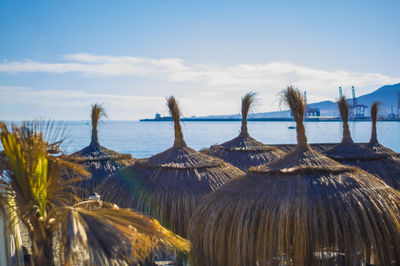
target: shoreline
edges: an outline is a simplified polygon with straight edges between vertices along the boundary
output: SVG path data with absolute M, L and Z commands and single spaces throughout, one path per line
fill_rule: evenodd
M 243 120 L 240 118 L 181 118 L 180 121 L 187 122 L 239 122 Z M 247 121 L 250 122 L 294 122 L 294 118 L 248 118 Z M 342 122 L 341 118 L 305 118 L 303 122 Z M 163 118 L 157 119 L 140 119 L 139 122 L 171 122 L 173 118 L 167 117 Z M 364 119 L 349 119 L 349 122 L 371 122 L 371 119 L 369 117 Z M 400 122 L 400 119 L 379 119 L 378 122 Z

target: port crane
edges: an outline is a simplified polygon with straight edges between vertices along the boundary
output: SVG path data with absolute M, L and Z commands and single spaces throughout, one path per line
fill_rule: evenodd
M 398 99 L 397 106 L 397 118 L 400 119 L 400 92 L 397 92 L 397 101 Z
M 349 118 L 352 120 L 356 120 L 365 118 L 365 109 L 369 107 L 368 106 L 361 104 L 359 104 L 355 94 L 355 86 L 352 86 L 352 104 L 350 104 L 350 111 Z M 339 86 L 339 98 L 341 98 L 343 94 L 343 91 L 341 86 Z
M 358 104 L 358 102 L 355 93 L 355 88 L 356 87 L 352 86 L 352 103 L 353 103 L 351 107 L 351 118 L 353 119 L 357 119 L 364 118 L 365 116 L 365 109 L 369 107 L 367 106 L 362 104 Z

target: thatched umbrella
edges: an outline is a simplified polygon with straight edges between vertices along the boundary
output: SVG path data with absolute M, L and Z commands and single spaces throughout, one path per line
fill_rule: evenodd
M 349 107 L 344 96 L 337 101 L 338 105 L 343 122 L 343 135 L 342 142 L 336 145 L 332 148 L 323 152 L 327 156 L 343 164 L 358 167 L 382 179 L 390 186 L 397 189 L 400 189 L 400 161 L 393 159 L 389 154 L 375 152 L 371 149 L 367 149 L 360 145 L 353 142 L 350 132 L 348 124 Z M 373 135 L 372 140 L 376 138 L 376 129 L 375 131 L 375 137 Z
M 86 198 L 93 192 L 98 184 L 105 178 L 111 175 L 118 170 L 133 163 L 134 159 L 128 154 L 122 154 L 108 149 L 100 145 L 98 137 L 98 123 L 100 118 L 106 115 L 103 106 L 95 103 L 92 107 L 91 114 L 92 130 L 91 141 L 89 145 L 76 153 L 72 154 L 72 160 L 84 164 L 88 167 L 88 171 L 91 172 L 92 176 L 89 180 L 84 180 L 76 183 L 79 188 L 79 196 Z
M 377 136 L 377 130 L 376 125 L 377 121 L 378 107 L 379 103 L 378 102 L 374 102 L 371 107 L 371 117 L 372 125 L 370 141 L 369 142 L 366 146 L 366 148 L 375 152 L 385 154 L 390 156 L 394 158 L 395 159 L 400 159 L 400 154 L 385 146 L 379 143 Z
M 286 154 L 286 153 L 273 146 L 268 146 L 256 140 L 249 135 L 247 127 L 247 115 L 254 102 L 256 94 L 253 91 L 245 95 L 242 99 L 242 124 L 239 136 L 231 140 L 219 145 L 214 145 L 209 148 L 201 151 L 209 155 L 220 158 L 246 172 L 250 167 L 268 163 Z
M 318 152 L 322 152 L 331 148 L 338 143 L 311 143 L 309 144 L 312 148 L 312 149 Z M 273 146 L 287 153 L 291 152 L 295 150 L 297 146 L 296 144 L 274 144 Z
M 357 168 L 342 165 L 316 152 L 308 145 L 303 124 L 304 109 L 305 105 L 302 94 L 290 86 L 284 93 L 284 99 L 289 105 L 297 124 L 297 145 L 296 150 L 269 164 L 250 168 L 246 175 L 234 180 L 207 196 L 193 214 L 187 235 L 192 242 L 194 260 L 201 265 L 235 266 L 240 265 L 295 265 L 336 264 L 356 265 L 358 260 L 381 265 L 388 265 L 393 261 L 400 264 L 400 193 L 389 187 L 381 180 Z
M 149 158 L 136 160 L 134 164 L 122 170 L 114 176 L 105 181 L 101 186 L 99 192 L 105 200 L 115 203 L 124 208 L 134 208 L 158 219 L 165 226 L 170 227 L 175 233 L 185 236 L 188 222 L 194 209 L 198 204 L 203 196 L 217 189 L 232 179 L 244 173 L 240 170 L 221 160 L 196 151 L 189 147 L 184 140 L 180 123 L 180 112 L 175 98 L 171 96 L 167 100 L 168 107 L 174 122 L 175 138 L 173 147 Z

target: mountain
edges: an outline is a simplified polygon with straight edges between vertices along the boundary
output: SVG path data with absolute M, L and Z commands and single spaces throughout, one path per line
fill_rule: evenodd
M 400 92 L 400 83 L 392 85 L 387 85 L 383 86 L 371 93 L 363 95 L 357 98 L 358 104 L 363 104 L 367 106 L 367 108 L 365 111 L 365 116 L 369 116 L 370 109 L 369 108 L 372 104 L 372 103 L 376 101 L 380 103 L 380 108 L 379 115 L 386 117 L 391 113 L 391 108 L 393 105 L 393 111 L 396 115 L 397 111 L 397 104 L 398 99 L 397 93 Z M 320 102 L 308 104 L 308 108 L 316 108 L 320 109 L 321 116 L 338 116 L 339 114 L 336 103 L 332 101 L 324 101 Z M 249 118 L 265 118 L 282 117 L 286 117 L 290 116 L 290 112 L 287 110 L 283 111 L 279 111 L 262 113 L 257 113 L 249 114 Z M 232 114 L 234 115 L 214 116 L 209 116 L 206 118 L 236 118 L 240 117 L 240 114 Z M 348 99 L 349 104 L 352 105 L 352 99 Z
M 358 104 L 362 104 L 367 106 L 366 112 L 366 116 L 369 116 L 370 109 L 369 108 L 373 102 L 380 102 L 380 110 L 379 114 L 382 116 L 387 116 L 391 113 L 391 109 L 393 105 L 393 112 L 396 113 L 397 111 L 397 92 L 400 92 L 400 83 L 392 85 L 386 85 L 382 87 L 371 93 L 363 95 L 357 98 Z M 324 101 L 316 103 L 309 104 L 310 107 L 315 108 L 319 108 L 321 111 L 321 115 L 338 115 L 338 110 L 335 102 L 329 101 Z M 352 105 L 352 99 L 348 99 L 349 104 Z
M 358 103 L 366 105 L 370 107 L 374 101 L 380 102 L 381 115 L 387 114 L 385 115 L 387 115 L 391 113 L 391 106 L 393 106 L 393 112 L 396 113 L 397 111 L 398 98 L 397 93 L 400 92 L 400 83 L 393 85 L 386 85 L 371 93 L 358 97 Z

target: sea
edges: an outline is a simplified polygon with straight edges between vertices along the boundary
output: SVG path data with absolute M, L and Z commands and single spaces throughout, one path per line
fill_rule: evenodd
M 137 158 L 149 157 L 170 148 L 174 141 L 173 123 L 168 121 L 164 122 L 113 121 L 102 121 L 99 125 L 99 139 L 102 146 L 123 153 L 128 153 Z M 229 122 L 182 122 L 182 128 L 186 144 L 197 151 L 215 144 L 219 144 L 238 136 L 242 122 Z M 291 144 L 296 143 L 296 130 L 288 127 L 296 126 L 294 122 L 248 122 L 248 128 L 249 134 L 256 139 L 266 144 Z M 341 141 L 342 135 L 342 122 L 305 122 L 306 133 L 309 143 L 336 143 Z M 67 121 L 62 123 L 66 133 L 66 141 L 65 149 L 69 154 L 79 150 L 90 144 L 91 126 L 89 121 Z M 377 122 L 378 139 L 380 143 L 400 153 L 400 122 L 392 121 Z M 371 122 L 348 122 L 354 142 L 369 142 L 371 130 Z

